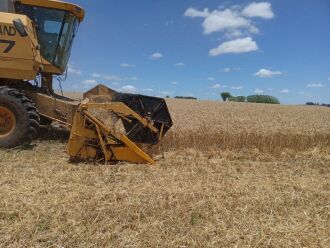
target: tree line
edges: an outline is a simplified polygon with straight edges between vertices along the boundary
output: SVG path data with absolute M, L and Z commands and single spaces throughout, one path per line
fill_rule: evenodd
M 245 97 L 247 96 L 232 96 L 231 93 L 227 92 L 222 92 L 221 95 L 221 99 L 222 97 L 223 101 L 236 102 L 242 102 L 257 103 L 276 104 L 280 104 L 280 102 L 276 97 L 267 95 L 252 95 Z
M 330 104 L 321 103 L 307 102 L 306 105 L 311 106 L 319 106 L 330 107 Z

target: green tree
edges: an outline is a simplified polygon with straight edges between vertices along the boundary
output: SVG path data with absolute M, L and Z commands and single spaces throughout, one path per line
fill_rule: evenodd
M 232 97 L 231 93 L 227 92 L 223 92 L 222 91 L 221 96 L 223 100 L 224 101 L 225 101 L 229 98 Z
M 247 97 L 247 102 L 254 103 L 258 103 L 275 104 L 280 104 L 279 100 L 275 97 L 266 95 L 252 95 Z
M 238 102 L 246 102 L 246 97 L 244 96 L 238 96 L 236 97 L 237 101 Z
M 228 98 L 227 99 L 231 102 L 246 102 L 246 97 L 244 96 L 235 96 L 237 97 L 232 96 Z

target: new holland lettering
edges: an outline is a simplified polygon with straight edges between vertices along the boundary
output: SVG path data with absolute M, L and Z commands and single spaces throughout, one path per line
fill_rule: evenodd
M 10 26 L 0 25 L 0 35 L 6 36 L 4 35 L 11 36 L 15 36 L 17 32 L 15 28 Z
M 3 53 L 8 53 L 12 50 L 16 43 L 15 41 L 5 40 L 0 39 L 0 44 L 4 44 L 6 45 L 3 51 Z M 1 49 L 0 51 L 1 53 Z

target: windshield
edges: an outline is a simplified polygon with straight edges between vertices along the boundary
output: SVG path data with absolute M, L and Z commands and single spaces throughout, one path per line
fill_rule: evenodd
M 22 3 L 16 2 L 16 12 L 27 15 L 35 24 L 38 38 L 41 48 L 41 55 L 49 62 L 62 70 L 65 70 L 69 58 L 73 40 L 79 23 L 77 18 L 69 12 L 62 10 L 52 9 L 21 4 Z

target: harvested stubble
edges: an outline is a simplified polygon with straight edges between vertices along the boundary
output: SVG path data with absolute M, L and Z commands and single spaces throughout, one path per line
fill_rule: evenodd
M 65 144 L 58 141 L 39 141 L 29 150 L 16 149 L 8 151 L 0 150 L 0 247 L 162 247 L 325 247 L 329 247 L 330 156 L 329 140 L 317 138 L 317 133 L 325 136 L 329 135 L 329 110 L 325 108 L 252 105 L 181 101 L 170 100 L 169 104 L 175 124 L 174 129 L 162 146 L 163 157 L 158 162 L 156 168 L 143 165 L 121 164 L 113 166 L 77 165 L 68 163 L 68 158 L 63 152 Z M 305 144 L 308 140 L 290 142 L 286 135 L 309 135 L 314 143 Z M 278 153 L 264 153 L 262 147 L 275 145 L 280 149 Z M 239 136 L 246 133 L 251 133 L 252 145 L 248 144 L 245 136 Z M 282 139 L 270 138 L 277 133 L 283 135 Z M 297 152 L 313 145 L 317 147 Z M 220 135 L 227 131 L 221 142 Z M 220 150 L 221 146 L 231 150 Z M 259 138 L 256 134 L 261 134 L 264 139 Z
M 159 151 L 169 150 L 174 149 L 191 148 L 202 150 L 225 149 L 252 148 L 256 148 L 264 152 L 276 152 L 286 149 L 292 149 L 298 151 L 302 151 L 317 146 L 321 147 L 326 146 L 330 146 L 330 108 L 320 107 L 298 106 L 269 105 L 245 103 L 223 103 L 211 101 L 175 100 L 170 98 L 167 102 L 174 121 L 174 127 L 160 145 Z
M 255 151 L 235 152 L 230 151 L 201 153 L 194 150 L 190 150 L 167 153 L 155 168 L 139 165 L 122 164 L 114 166 L 75 165 L 66 163 L 68 159 L 62 152 L 65 144 L 42 142 L 31 150 L 0 151 L 0 247 L 247 247 L 327 247 L 329 240 L 329 178 L 330 150 L 312 150 L 297 154 L 290 152 L 283 153 L 279 156 L 267 155 Z

